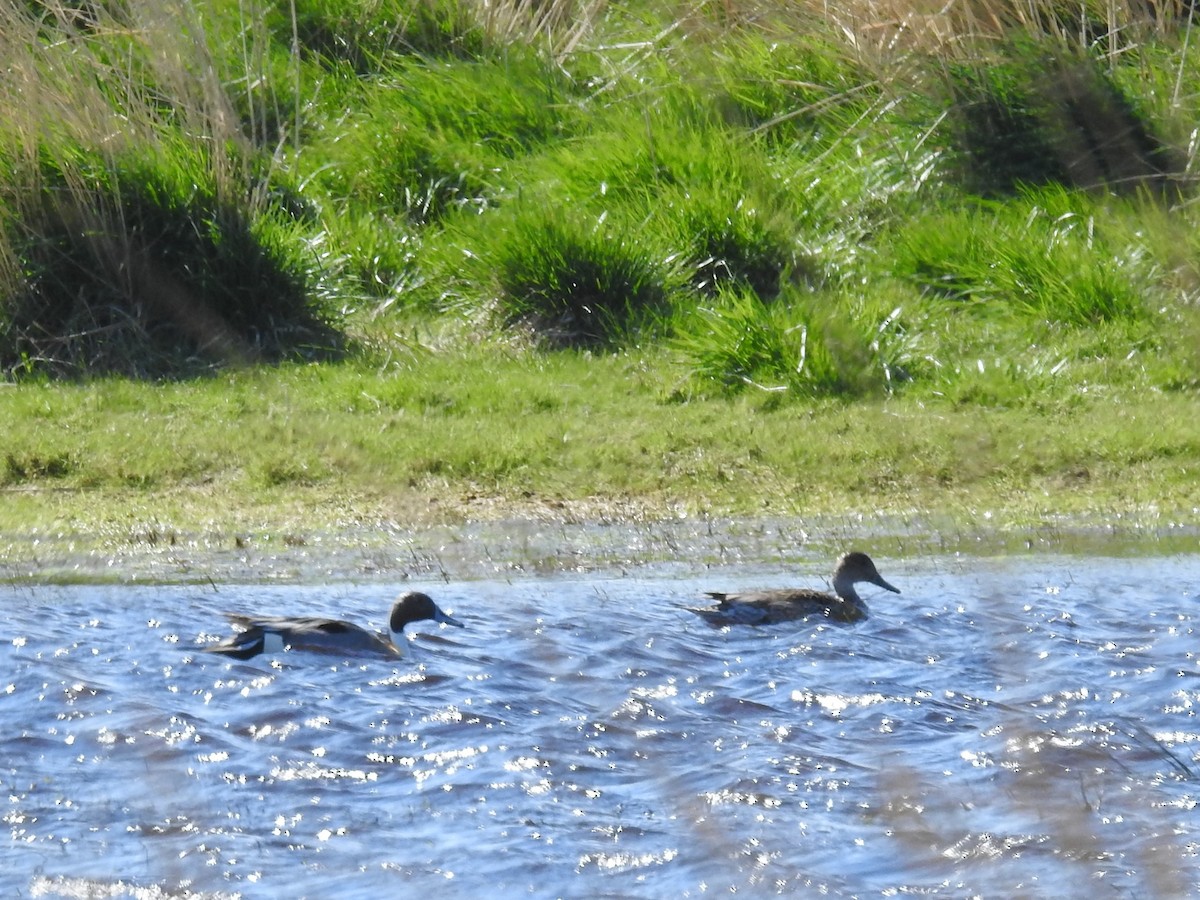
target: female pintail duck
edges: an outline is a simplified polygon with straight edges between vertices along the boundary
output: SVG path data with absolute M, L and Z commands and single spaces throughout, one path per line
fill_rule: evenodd
M 742 624 L 759 625 L 794 620 L 813 615 L 821 615 L 838 622 L 854 622 L 867 618 L 867 607 L 855 590 L 855 583 L 868 582 L 895 593 L 901 592 L 882 578 L 870 557 L 858 551 L 845 554 L 839 559 L 832 578 L 834 595 L 813 589 L 783 589 L 732 593 L 708 592 L 709 596 L 719 601 L 716 607 L 690 608 L 712 625 Z
M 249 659 L 261 653 L 272 653 L 287 649 L 327 652 L 364 652 L 379 653 L 394 657 L 403 656 L 403 628 L 409 623 L 421 620 L 431 620 L 460 627 L 464 625 L 442 611 L 427 594 L 408 591 L 398 597 L 392 608 L 387 636 L 378 634 L 345 621 L 314 617 L 276 617 L 227 614 L 229 621 L 243 631 L 206 650 L 242 659 Z

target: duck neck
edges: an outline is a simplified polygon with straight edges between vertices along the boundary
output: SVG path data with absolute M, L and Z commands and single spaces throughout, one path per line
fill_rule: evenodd
M 852 598 L 846 598 L 830 611 L 831 617 L 844 622 L 855 622 L 868 618 L 868 612 L 865 604 L 856 596 Z
M 833 588 L 836 595 L 843 600 L 852 603 L 861 604 L 861 600 L 857 594 L 855 588 L 855 581 L 842 575 L 835 575 L 833 582 Z
M 397 652 L 397 656 L 404 656 L 406 648 L 407 641 L 405 637 L 402 624 L 401 629 L 397 630 L 389 626 L 389 630 L 388 634 L 391 640 L 393 646 Z

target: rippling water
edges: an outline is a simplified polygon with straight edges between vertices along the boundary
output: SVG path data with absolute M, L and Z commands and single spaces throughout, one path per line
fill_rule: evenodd
M 241 663 L 197 651 L 226 632 L 219 613 L 227 609 L 338 615 L 381 627 L 396 584 L 313 586 L 27 586 L 0 588 L 7 621 L 0 686 L 0 768 L 7 839 L 0 879 L 4 896 L 417 896 L 680 896 L 749 894 L 1067 896 L 1180 896 L 1200 891 L 1200 740 L 1195 558 L 1121 559 L 1028 556 L 996 561 L 955 557 L 876 560 L 902 596 L 868 590 L 872 619 L 854 627 L 808 623 L 714 631 L 680 606 L 697 603 L 700 590 L 821 582 L 762 569 L 718 567 L 701 582 L 651 574 L 418 584 L 468 627 L 418 626 L 402 662 L 285 655 Z

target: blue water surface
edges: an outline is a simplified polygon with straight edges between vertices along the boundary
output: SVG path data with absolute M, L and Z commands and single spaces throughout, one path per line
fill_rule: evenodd
M 875 560 L 901 596 L 868 589 L 871 619 L 851 627 L 809 621 L 759 628 L 712 629 L 683 607 L 703 602 L 702 590 L 821 583 L 821 572 L 726 566 L 692 577 L 643 571 L 422 583 L 8 586 L 0 589 L 7 624 L 0 645 L 0 775 L 5 833 L 2 896 L 382 897 L 389 896 L 677 897 L 786 894 L 836 896 L 1181 896 L 1200 893 L 1200 732 L 1196 557 L 1128 559 L 1034 555 L 987 559 L 952 556 Z M 223 610 L 338 616 L 382 628 L 394 594 L 423 588 L 467 627 L 416 625 L 404 660 L 283 654 L 240 663 L 201 650 L 227 633 Z

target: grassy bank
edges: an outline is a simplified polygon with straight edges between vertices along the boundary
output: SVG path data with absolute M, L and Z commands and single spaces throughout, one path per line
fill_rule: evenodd
M 50 534 L 299 533 L 355 522 L 446 523 L 476 518 L 710 515 L 993 514 L 1016 526 L 1068 514 L 1100 522 L 1125 514 L 1187 519 L 1197 506 L 1200 435 L 1194 414 L 1200 367 L 1200 224 L 1194 194 L 1198 51 L 1187 7 L 983 2 L 933 11 L 916 4 L 645 4 L 304 0 L 285 13 L 275 3 L 14 4 L 0 14 L 8 68 L 0 83 L 8 118 L 0 130 L 0 497 L 0 531 Z
M 1013 529 L 1064 519 L 1102 527 L 1133 519 L 1155 526 L 1188 519 L 1200 501 L 1200 431 L 1194 425 L 1194 399 L 1180 393 L 1125 397 L 1114 393 L 1008 409 L 897 398 L 778 405 L 773 395 L 753 393 L 731 399 L 694 401 L 662 389 L 662 360 L 630 353 L 503 356 L 484 350 L 471 355 L 427 353 L 421 359 L 380 371 L 353 364 L 287 367 L 165 385 L 109 379 L 82 386 L 50 383 L 10 390 L 0 416 L 7 442 L 1 477 L 5 499 L 0 530 L 13 535 L 35 528 L 47 537 L 64 532 L 82 541 L 92 532 L 131 541 L 210 533 L 230 543 L 240 535 L 304 537 L 372 524 L 399 527 L 523 517 L 566 522 L 689 516 L 784 517 L 863 516 L 918 517 L 927 510 Z

